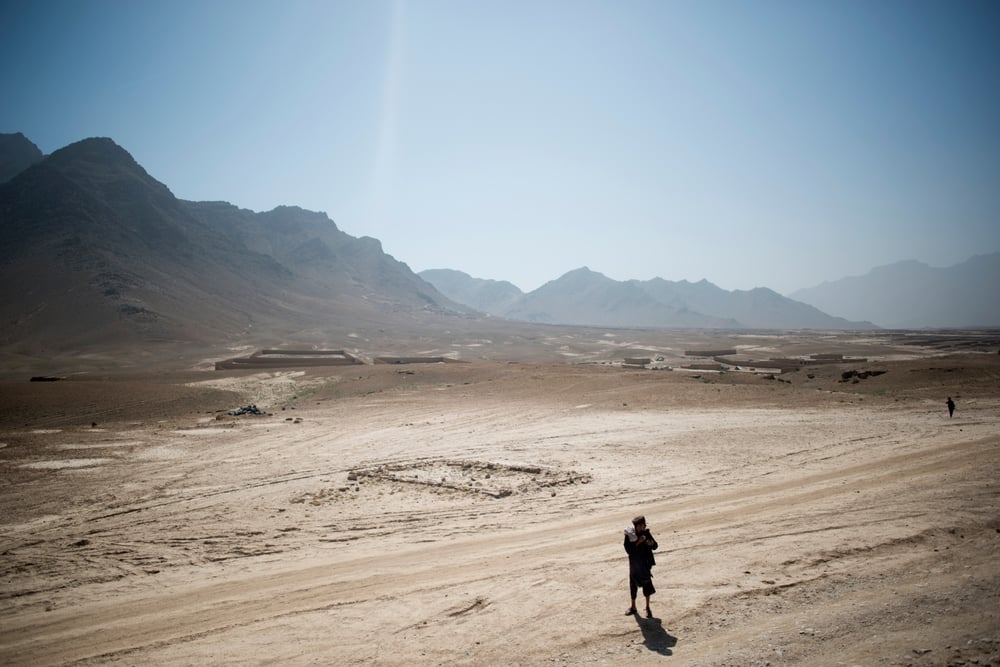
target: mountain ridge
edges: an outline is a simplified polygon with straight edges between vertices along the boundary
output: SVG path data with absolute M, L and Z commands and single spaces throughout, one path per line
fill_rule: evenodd
M 837 313 L 845 317 L 869 317 L 884 327 L 902 329 L 925 328 L 967 328 L 1000 326 L 1000 296 L 996 293 L 1000 281 L 1000 251 L 974 256 L 955 265 L 937 268 L 915 260 L 906 260 L 874 268 L 863 276 L 850 276 L 794 292 L 791 296 L 826 312 Z
M 450 269 L 416 272 L 384 251 L 379 239 L 345 234 L 327 214 L 289 205 L 258 213 L 223 201 L 192 202 L 179 199 L 110 137 L 87 138 L 45 156 L 22 135 L 6 135 L 25 157 L 19 172 L 0 184 L 0 223 L 6 238 L 0 249 L 0 352 L 31 359 L 127 347 L 148 355 L 150 346 L 165 343 L 234 346 L 288 340 L 323 346 L 359 331 L 395 331 L 416 340 L 420 332 L 462 329 L 485 316 L 539 324 L 633 328 L 754 329 L 871 329 L 872 322 L 829 315 L 819 305 L 784 297 L 767 288 L 728 292 L 707 281 L 616 281 L 583 266 L 525 295 L 510 282 L 483 280 Z
M 0 223 L 8 240 L 0 250 L 0 299 L 5 326 L 0 331 L 0 346 L 26 356 L 43 356 L 96 347 L 138 347 L 157 342 L 187 342 L 193 345 L 290 338 L 323 340 L 354 325 L 385 326 L 426 316 L 467 315 L 468 309 L 445 298 L 402 263 L 384 253 L 378 240 L 349 237 L 325 215 L 287 206 L 260 214 L 223 203 L 185 202 L 145 171 L 126 150 L 104 137 L 73 143 L 31 165 L 0 186 Z
M 44 155 L 37 146 L 21 133 L 0 133 L 0 183 L 6 182 L 27 168 L 43 159 Z
M 504 290 L 495 302 L 489 302 L 480 288 L 489 283 L 460 272 L 437 269 L 418 273 L 451 299 L 496 316 L 517 320 L 553 324 L 680 328 L 728 329 L 877 329 L 871 322 L 855 322 L 829 316 L 812 306 L 786 298 L 767 288 L 728 292 L 703 279 L 695 283 L 684 281 L 673 282 L 662 279 L 617 281 L 582 266 L 526 294 L 509 283 L 503 283 L 518 291 Z M 471 295 L 476 295 L 479 299 L 474 306 Z

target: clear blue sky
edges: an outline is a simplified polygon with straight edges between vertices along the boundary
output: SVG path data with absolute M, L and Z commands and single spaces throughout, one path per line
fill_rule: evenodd
M 222 200 L 260 212 L 286 203 L 325 212 L 348 234 L 372 236 L 413 269 L 456 268 L 477 277 L 509 280 L 527 292 L 582 265 L 616 279 L 708 280 L 728 290 L 767 286 L 784 293 L 908 258 L 943 267 L 1000 248 L 1000 2 L 894 0 L 621 2 L 486 0 L 335 1 L 173 0 L 0 0 L 0 132 L 22 132 L 47 153 L 89 136 L 111 136 L 181 199 Z

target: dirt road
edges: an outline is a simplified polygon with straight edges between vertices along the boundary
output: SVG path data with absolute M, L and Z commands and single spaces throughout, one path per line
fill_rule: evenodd
M 1000 664 L 1000 398 L 988 375 L 965 398 L 955 419 L 908 382 L 874 391 L 749 379 L 734 381 L 596 367 L 489 364 L 427 369 L 372 368 L 212 379 L 212 385 L 267 400 L 271 416 L 232 418 L 209 409 L 94 426 L 68 419 L 51 428 L 15 427 L 4 433 L 0 660 L 5 664 L 468 664 L 893 665 Z M 628 601 L 622 529 L 641 511 L 660 543 L 652 620 L 624 616 Z

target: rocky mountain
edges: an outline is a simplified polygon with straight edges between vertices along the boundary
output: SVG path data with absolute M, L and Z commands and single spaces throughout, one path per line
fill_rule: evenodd
M 570 272 L 525 295 L 502 313 L 504 317 L 517 320 L 558 324 L 631 327 L 698 328 L 734 328 L 738 326 L 735 321 L 694 312 L 684 307 L 660 302 L 636 284 L 616 281 L 584 267 Z
M 0 183 L 4 183 L 34 164 L 42 160 L 44 156 L 41 150 L 21 133 L 6 134 L 0 132 Z
M 849 320 L 831 316 L 812 306 L 785 297 L 767 288 L 760 287 L 749 290 L 726 291 L 704 279 L 694 284 L 685 280 L 675 282 L 656 278 L 652 280 L 634 283 L 659 302 L 716 317 L 723 317 L 737 322 L 740 328 L 761 329 L 825 329 L 850 330 L 875 328 L 870 322 Z
M 259 214 L 219 202 L 188 202 L 176 198 L 165 185 L 154 179 L 123 149 L 109 139 L 95 138 L 72 144 L 35 163 L 0 186 L 0 223 L 6 240 L 0 247 L 0 349 L 39 356 L 94 347 L 141 346 L 163 342 L 214 343 L 280 340 L 310 332 L 318 340 L 359 327 L 390 326 L 432 316 L 469 312 L 466 307 L 453 303 L 395 259 L 383 253 L 378 240 L 347 236 L 325 215 L 287 206 Z
M 1000 326 L 1000 252 L 972 257 L 966 261 L 949 267 L 937 268 L 912 260 L 876 268 L 863 276 L 849 277 L 794 292 L 791 297 L 830 313 L 853 319 L 867 319 L 887 328 L 953 328 L 986 326 L 993 327 Z
M 769 289 L 726 291 L 705 280 L 695 283 L 685 281 L 673 282 L 657 278 L 647 281 L 615 281 L 585 267 L 570 272 L 526 295 L 511 284 L 477 279 L 460 272 L 441 270 L 423 271 L 420 275 L 454 300 L 494 315 L 510 319 L 553 324 L 635 327 L 757 329 L 870 329 L 874 326 L 867 322 L 854 322 L 830 316 L 811 306 L 784 297 Z M 498 289 L 497 284 L 510 287 Z
M 475 278 L 466 273 L 450 269 L 430 269 L 418 273 L 419 276 L 436 287 L 439 291 L 450 299 L 485 313 L 499 314 L 514 306 L 517 301 L 523 297 L 523 292 L 511 282 Z

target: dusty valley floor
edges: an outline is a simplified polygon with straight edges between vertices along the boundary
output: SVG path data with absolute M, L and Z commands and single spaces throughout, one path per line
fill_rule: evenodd
M 872 347 L 856 342 L 867 361 L 826 365 L 780 375 L 624 369 L 614 364 L 498 361 L 227 372 L 196 371 L 41 382 L 12 379 L 0 385 L 0 663 L 8 665 L 335 665 L 1000 665 L 1000 354 Z M 621 532 L 636 513 L 644 513 L 659 544 L 652 619 L 628 617 L 627 568 Z M 270 414 L 231 416 L 226 411 L 252 403 Z M 850 370 L 884 373 L 842 381 Z M 949 395 L 959 404 L 952 419 L 943 404 Z M 805 350 L 790 339 L 785 355 Z

